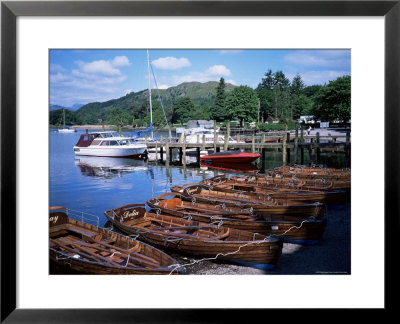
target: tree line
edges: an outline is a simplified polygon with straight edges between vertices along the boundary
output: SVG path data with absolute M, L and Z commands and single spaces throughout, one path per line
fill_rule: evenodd
M 314 115 L 316 119 L 331 122 L 338 119 L 345 122 L 349 121 L 351 114 L 351 76 L 342 76 L 324 85 L 305 86 L 299 73 L 290 81 L 282 71 L 273 72 L 269 69 L 255 89 L 244 85 L 238 86 L 227 92 L 224 78 L 221 78 L 217 87 L 214 101 L 210 103 L 195 104 L 189 96 L 182 96 L 171 104 L 164 106 L 165 114 L 169 124 L 183 124 L 190 120 L 200 119 L 205 120 L 215 120 L 219 122 L 238 120 L 242 126 L 246 122 L 264 122 L 268 120 L 274 120 L 285 123 L 289 123 L 303 115 Z M 118 107 L 111 108 L 98 123 L 121 126 L 129 125 L 138 126 L 144 126 L 149 125 L 150 121 L 149 103 L 147 99 L 138 107 L 132 106 L 128 109 L 122 109 Z M 152 100 L 153 125 L 157 127 L 166 126 L 163 109 L 159 100 Z M 60 125 L 62 121 L 62 110 L 50 111 L 50 125 Z M 66 124 L 80 124 L 73 112 L 66 110 Z

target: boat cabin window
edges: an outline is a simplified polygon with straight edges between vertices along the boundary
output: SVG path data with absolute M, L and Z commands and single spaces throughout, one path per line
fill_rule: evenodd
M 110 140 L 104 140 L 103 142 L 102 140 L 101 146 L 114 146 L 119 145 L 117 141 L 113 140 L 109 141 Z
M 101 133 L 100 132 L 99 137 L 103 138 L 107 138 L 114 137 L 113 134 L 114 133 Z
M 99 145 L 101 141 L 102 140 L 97 139 L 96 140 L 92 140 L 94 141 L 90 144 L 93 145 Z

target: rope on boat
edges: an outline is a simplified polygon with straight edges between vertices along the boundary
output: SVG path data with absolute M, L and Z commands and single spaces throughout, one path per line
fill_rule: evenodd
M 252 241 L 242 245 L 238 247 L 238 249 L 236 251 L 224 253 L 219 253 L 214 257 L 204 258 L 199 260 L 195 260 L 192 262 L 186 264 L 180 265 L 181 264 L 171 265 L 171 267 L 174 266 L 174 269 L 168 274 L 170 275 L 176 270 L 180 268 L 184 268 L 187 266 L 191 266 L 198 263 L 205 261 L 216 260 L 219 256 L 223 256 L 223 257 L 234 254 L 238 253 L 243 247 L 253 244 L 259 244 L 263 243 L 268 240 L 269 237 L 264 238 L 266 239 L 256 241 Z
M 170 267 L 174 266 L 174 269 L 168 274 L 170 275 L 176 270 L 182 267 L 182 268 L 203 262 L 203 261 L 207 261 L 216 260 L 219 256 L 223 256 L 223 257 L 234 254 L 239 253 L 240 249 L 246 246 L 253 244 L 260 244 L 266 241 L 271 238 L 284 235 L 290 231 L 295 228 L 298 229 L 302 228 L 303 223 L 310 221 L 312 216 L 309 219 L 303 220 L 299 226 L 295 226 L 295 225 L 291 227 L 283 233 L 281 234 L 272 234 L 268 236 L 264 239 L 255 241 L 255 235 L 259 234 L 254 232 L 253 237 L 253 241 L 244 244 L 238 247 L 239 248 L 235 251 L 226 253 L 218 253 L 215 257 L 203 258 L 199 260 L 195 260 L 192 262 L 185 264 L 181 265 L 179 264 L 171 265 Z
M 58 260 L 75 259 L 74 255 L 70 255 L 60 251 L 53 248 L 48 248 L 51 250 L 56 253 L 56 258 L 57 262 Z M 88 260 L 83 261 L 88 263 L 95 264 L 103 264 L 105 263 L 99 262 Z M 58 257 L 58 254 L 60 254 L 64 256 L 64 258 L 62 258 Z M 71 265 L 70 263 L 66 262 L 67 263 L 70 265 Z

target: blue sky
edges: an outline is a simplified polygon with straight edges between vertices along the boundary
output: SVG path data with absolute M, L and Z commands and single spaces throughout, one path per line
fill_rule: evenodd
M 344 75 L 351 75 L 351 50 L 215 50 L 161 50 L 149 49 L 150 59 L 155 74 L 158 87 L 162 89 L 177 85 L 183 82 L 196 81 L 202 82 L 218 81 L 222 76 L 227 83 L 238 85 L 247 85 L 254 88 L 260 83 L 265 73 L 270 69 L 274 72 L 282 70 L 290 80 L 298 73 L 306 85 L 323 84 Z M 96 101 L 101 102 L 121 97 L 132 91 L 137 92 L 148 88 L 147 54 L 145 50 L 132 50 L 128 49 L 114 50 L 58 50 L 50 50 L 50 104 L 56 104 L 69 107 L 76 103 L 84 104 Z M 151 75 L 151 87 L 155 89 L 155 84 Z

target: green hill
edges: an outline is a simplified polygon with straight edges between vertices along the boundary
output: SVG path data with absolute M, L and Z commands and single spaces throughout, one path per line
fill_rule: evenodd
M 78 123 L 83 124 L 98 124 L 100 119 L 105 121 L 112 108 L 117 107 L 123 110 L 127 110 L 136 119 L 143 119 L 147 113 L 148 107 L 148 90 L 143 90 L 135 93 L 132 92 L 120 98 L 111 100 L 104 102 L 95 102 L 84 105 L 75 112 L 75 117 Z M 214 101 L 218 82 L 211 81 L 206 83 L 194 82 L 186 82 L 174 87 L 171 87 L 167 89 L 159 90 L 164 107 L 168 109 L 172 107 L 174 101 L 182 97 L 188 96 L 195 104 L 202 106 L 207 103 L 211 105 Z M 152 89 L 152 101 L 158 100 L 158 93 L 156 89 Z M 225 90 L 227 92 L 231 91 L 235 86 L 227 83 Z

